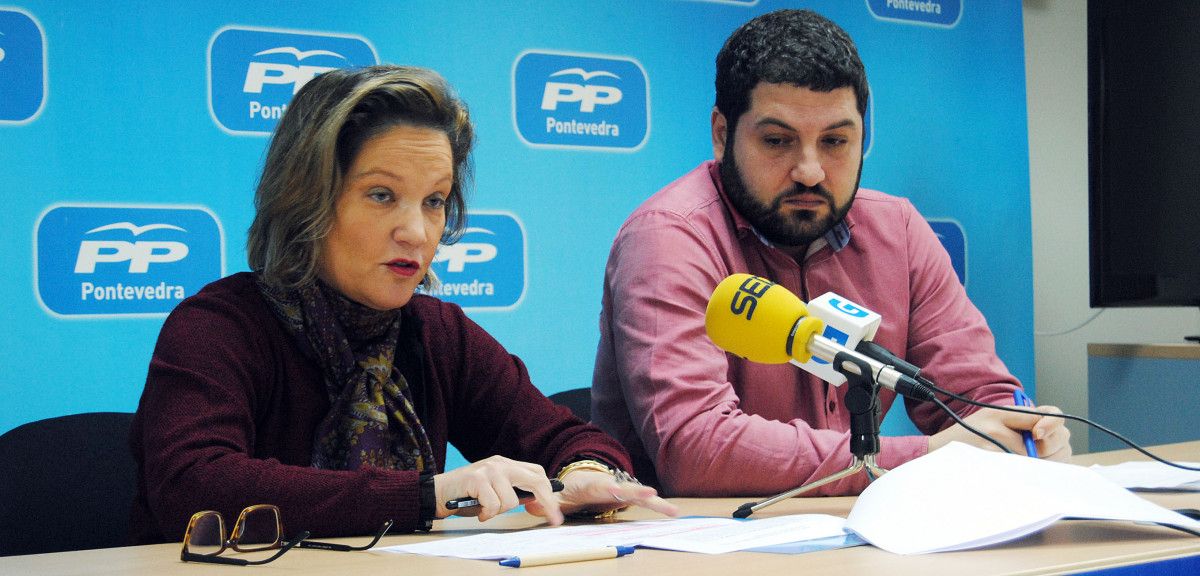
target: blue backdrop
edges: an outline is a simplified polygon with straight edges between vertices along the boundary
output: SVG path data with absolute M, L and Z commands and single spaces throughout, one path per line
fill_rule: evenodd
M 135 409 L 153 346 L 166 311 L 210 280 L 245 269 L 245 232 L 252 218 L 252 195 L 270 131 L 297 87 L 324 69 L 381 62 L 421 65 L 441 71 L 470 106 L 477 125 L 476 186 L 469 199 L 471 229 L 461 243 L 440 253 L 436 267 L 446 283 L 439 295 L 454 301 L 528 364 L 535 383 L 546 393 L 589 385 L 595 350 L 603 268 L 615 231 L 629 213 L 655 190 L 711 156 L 709 129 L 714 56 L 731 30 L 757 14 L 784 7 L 813 7 L 841 24 L 857 41 L 873 88 L 863 186 L 909 197 L 942 235 L 971 296 L 992 324 L 1001 358 L 1028 385 L 1033 385 L 1032 312 L 1032 286 L 1021 2 L 953 0 L 830 0 L 796 1 L 607 0 L 602 2 L 362 1 L 350 3 L 209 1 L 204 3 L 33 1 L 0 7 L 0 188 L 6 209 L 0 238 L 9 271 L 0 280 L 4 325 L 0 335 L 0 432 L 35 419 L 77 412 Z M 907 425 L 890 417 L 884 432 L 903 432 Z

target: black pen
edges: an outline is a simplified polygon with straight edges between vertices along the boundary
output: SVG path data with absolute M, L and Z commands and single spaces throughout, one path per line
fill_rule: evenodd
M 477 498 L 467 498 L 458 498 L 447 501 L 445 507 L 451 510 L 473 507 L 480 505 Z M 533 497 L 532 493 L 522 489 L 513 487 L 518 499 L 523 502 Z M 551 488 L 553 492 L 561 492 L 565 487 L 559 479 L 550 479 Z

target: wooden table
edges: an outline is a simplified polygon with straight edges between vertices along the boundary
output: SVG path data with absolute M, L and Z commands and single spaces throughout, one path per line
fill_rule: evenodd
M 566 564 L 522 569 L 538 576 L 571 575 L 630 575 L 695 576 L 705 574 L 757 576 L 774 574 L 904 576 L 930 576 L 943 574 L 998 575 L 1064 574 L 1184 558 L 1200 563 L 1200 538 L 1162 527 L 1137 525 L 1130 523 L 1072 520 L 1059 522 L 1040 532 L 1003 545 L 976 550 L 903 557 L 867 546 L 794 555 L 743 552 L 715 556 L 645 549 L 620 559 Z M 493 574 L 515 574 L 512 568 L 499 567 L 496 562 L 362 552 L 350 553 L 295 549 L 268 565 L 243 567 L 180 562 L 180 544 L 154 545 L 0 558 L 0 574 L 127 575 L 287 574 L 292 575 L 328 574 L 341 575 L 384 574 L 434 576 Z M 466 517 L 439 521 L 431 533 L 385 537 L 379 546 L 467 535 L 484 530 L 530 529 L 543 525 L 542 519 L 514 512 L 482 524 Z M 804 513 L 826 513 L 845 517 L 856 499 L 852 497 L 795 498 L 763 510 L 756 517 Z M 715 499 L 672 499 L 686 515 L 728 516 L 745 498 Z M 1146 498 L 1170 508 L 1200 508 L 1200 493 L 1143 493 Z M 1155 453 L 1177 460 L 1200 461 L 1200 441 L 1156 447 Z M 1077 464 L 1110 463 L 1144 458 L 1131 450 L 1076 456 Z M 648 519 L 656 516 L 637 509 L 619 515 L 624 520 Z

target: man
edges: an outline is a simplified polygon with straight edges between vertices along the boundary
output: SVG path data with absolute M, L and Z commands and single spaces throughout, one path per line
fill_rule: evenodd
M 834 387 L 792 365 L 758 365 L 724 353 L 708 339 L 704 326 L 705 307 L 713 288 L 730 273 L 747 272 L 771 279 L 806 300 L 831 290 L 881 314 L 884 320 L 874 340 L 920 367 L 939 386 L 983 402 L 1011 405 L 1019 384 L 995 355 L 993 337 L 981 314 L 968 299 L 934 233 L 907 200 L 858 187 L 863 157 L 863 119 L 868 93 L 864 69 L 851 38 L 835 24 L 812 11 L 784 10 L 754 18 L 731 35 L 717 57 L 716 102 L 710 121 L 714 158 L 667 186 L 640 206 L 621 227 L 608 260 L 593 388 L 593 420 L 631 450 L 637 475 L 671 495 L 712 496 L 773 494 L 824 477 L 850 465 L 849 416 L 843 401 L 847 387 Z M 1040 456 L 1063 461 L 1070 455 L 1069 434 L 1059 418 L 984 409 L 950 403 L 966 421 L 1020 454 L 1024 451 L 1020 431 L 1032 431 Z M 906 409 L 925 436 L 883 437 L 877 463 L 889 469 L 954 440 L 990 447 L 930 404 L 911 403 Z M 853 494 L 866 487 L 867 476 L 860 474 L 819 489 L 821 494 Z M 894 403 L 895 393 L 882 389 L 879 400 L 883 413 Z

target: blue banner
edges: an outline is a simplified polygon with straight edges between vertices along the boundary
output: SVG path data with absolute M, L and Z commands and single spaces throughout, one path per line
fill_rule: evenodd
M 26 0 L 0 8 L 0 185 L 6 205 L 0 243 L 10 267 L 0 280 L 5 329 L 1 332 L 0 433 L 27 421 L 74 412 L 135 409 L 161 322 L 176 303 L 213 279 L 246 269 L 245 239 L 268 137 L 298 88 L 323 70 L 378 63 L 425 66 L 443 73 L 465 101 L 476 124 L 475 185 L 468 193 L 468 229 L 459 243 L 440 248 L 433 268 L 442 282 L 433 295 L 458 304 L 528 366 L 532 379 L 546 394 L 589 385 L 594 362 L 604 268 L 617 227 L 647 197 L 713 155 L 710 130 L 715 56 L 729 33 L 756 15 L 782 8 L 811 7 L 839 23 L 856 40 L 870 80 L 862 186 L 909 198 L 937 231 L 973 301 L 989 319 L 1002 360 L 1028 386 L 1033 385 L 1032 310 L 1013 311 L 1011 301 L 1032 298 L 1028 157 L 1021 2 L 945 0 L 610 0 L 602 3 L 453 1 L 396 3 L 370 0 L 348 4 L 301 0 L 275 6 L 224 0 L 199 3 Z M 904 423 L 888 420 L 886 433 L 905 432 Z

